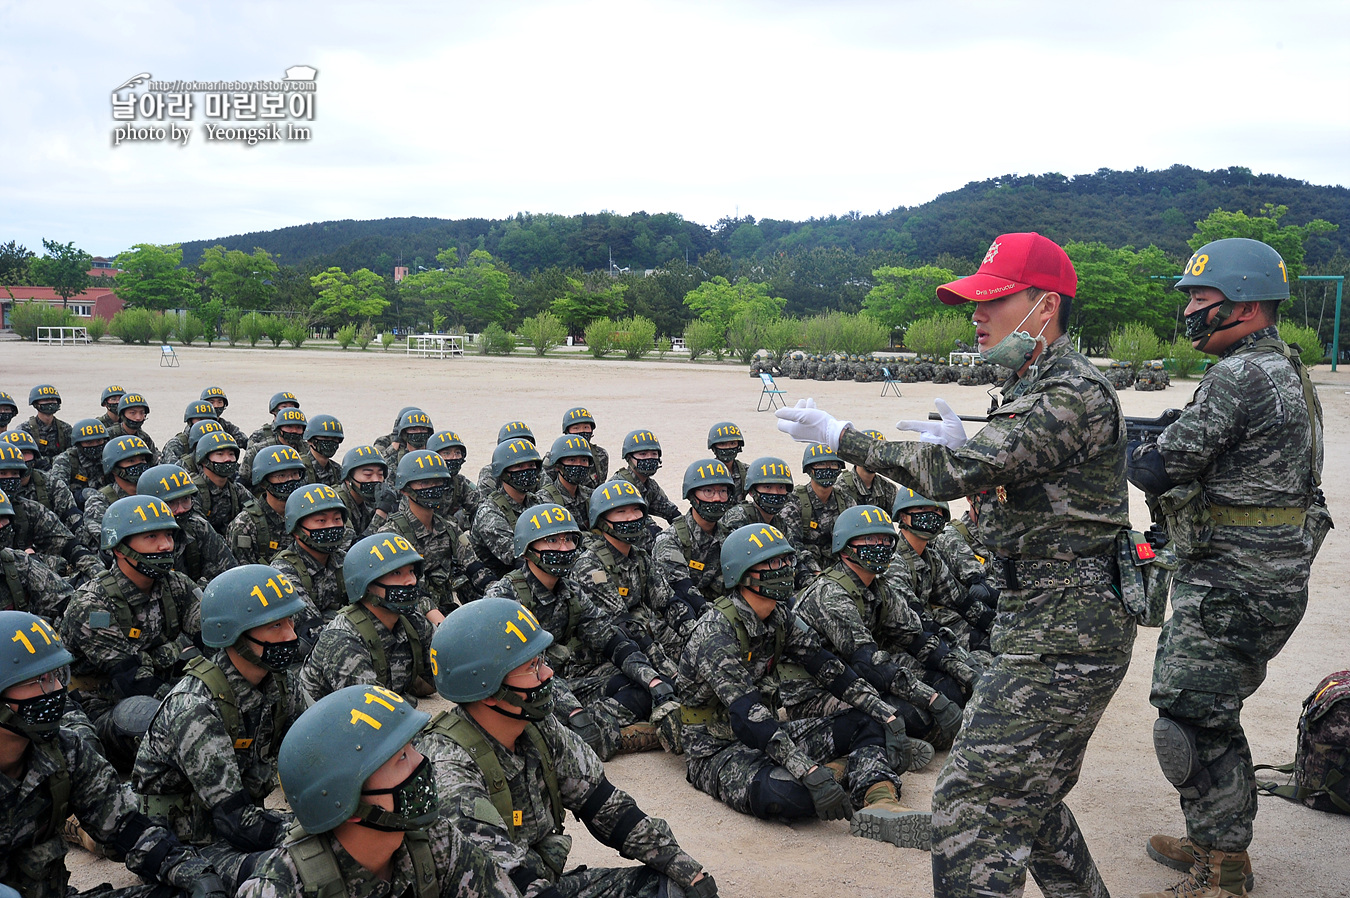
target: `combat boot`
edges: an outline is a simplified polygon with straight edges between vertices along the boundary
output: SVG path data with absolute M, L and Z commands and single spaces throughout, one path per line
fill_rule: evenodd
M 840 786 L 847 789 L 848 785 L 847 779 L 848 759 L 846 757 L 834 759 L 822 765 L 831 770 L 835 780 Z
M 619 754 L 625 754 L 649 751 L 662 748 L 660 737 L 660 730 L 658 726 L 647 722 L 640 722 L 621 728 L 619 736 Z
M 62 835 L 65 841 L 75 846 L 81 847 L 95 856 L 101 858 L 108 858 L 111 854 L 104 846 L 95 841 L 81 825 L 75 816 L 71 815 L 67 819 L 62 830 Z
M 1245 885 L 1246 875 L 1245 870 L 1249 863 L 1247 852 L 1225 852 L 1214 849 L 1205 849 L 1190 842 L 1190 849 L 1195 859 L 1185 879 L 1164 891 L 1141 894 L 1139 898 L 1245 898 L 1248 894 Z
M 851 823 L 851 831 L 853 835 L 878 841 L 889 842 L 899 847 L 931 850 L 931 813 L 910 809 L 899 802 L 894 785 L 887 780 L 875 784 L 866 791 L 864 807 L 854 812 Z
M 1155 835 L 1150 838 L 1147 848 L 1148 855 L 1159 863 L 1177 870 L 1186 871 L 1195 863 L 1195 857 L 1189 837 L 1178 838 L 1165 835 Z M 1254 875 L 1249 857 L 1244 852 L 1245 889 L 1250 892 L 1254 890 Z

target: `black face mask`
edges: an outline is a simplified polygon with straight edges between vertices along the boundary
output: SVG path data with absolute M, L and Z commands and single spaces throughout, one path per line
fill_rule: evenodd
M 606 521 L 610 534 L 621 541 L 632 543 L 639 538 L 646 530 L 648 519 L 645 513 L 643 517 L 635 520 L 614 522 Z
M 730 470 L 734 467 L 735 462 L 742 449 L 741 447 L 730 449 L 713 449 L 714 457 Z
M 393 796 L 394 811 L 389 811 L 361 801 L 358 805 L 359 824 L 385 832 L 405 832 L 421 829 L 436 820 L 440 812 L 439 802 L 435 778 L 429 759 L 424 757 L 417 767 L 402 783 L 387 789 L 364 790 L 361 795 L 377 795 L 388 794 Z
M 278 429 L 277 436 L 280 442 L 294 448 L 299 449 L 303 441 L 303 433 L 290 432 Z
M 860 566 L 871 573 L 878 574 L 884 573 L 893 557 L 895 548 L 894 543 L 887 544 L 849 545 L 846 550 L 852 555 L 852 559 Z
M 122 424 L 123 430 L 129 433 L 138 433 L 143 427 L 144 421 L 134 421 L 128 418 L 122 418 L 120 423 Z
M 634 471 L 648 477 L 652 476 L 658 471 L 661 466 L 661 462 L 660 458 L 649 458 L 645 459 L 634 459 L 632 463 Z
M 705 520 L 716 523 L 734 506 L 730 500 L 712 501 L 706 501 L 691 497 L 691 504 L 696 513 Z
M 533 467 L 528 469 L 517 471 L 505 471 L 502 475 L 502 481 L 523 493 L 529 493 L 537 489 L 540 481 L 541 471 L 539 467 Z
M 332 459 L 339 447 L 342 441 L 337 439 L 327 438 L 316 438 L 309 441 L 314 452 L 323 457 L 328 459 Z
M 581 485 L 589 482 L 592 477 L 592 465 L 571 465 L 560 463 L 558 469 L 561 478 L 572 485 Z
M 138 462 L 128 466 L 115 468 L 116 476 L 126 482 L 135 485 L 141 476 L 149 467 L 148 462 Z
M 315 528 L 306 530 L 302 528 L 296 536 L 316 551 L 327 553 L 340 546 L 345 538 L 346 531 L 345 526 L 340 525 L 335 527 Z
M 374 501 L 380 489 L 383 485 L 383 481 L 372 481 L 358 482 L 352 481 L 353 485 L 358 493 L 365 499 L 370 501 Z
M 40 413 L 48 415 L 53 415 L 60 409 L 61 405 L 60 401 L 53 401 L 49 400 L 36 403 L 34 407 Z
M 750 572 L 747 586 L 754 591 L 776 602 L 784 601 L 790 598 L 794 592 L 795 573 L 792 565 L 785 565 L 779 569 Z
M 560 577 L 564 575 L 570 570 L 580 553 L 579 547 L 568 550 L 549 549 L 537 550 L 531 549 L 527 551 L 526 557 L 542 570 L 551 575 Z
M 299 646 L 299 638 L 275 642 L 263 642 L 248 636 L 249 641 L 262 648 L 261 653 L 255 656 L 259 665 L 272 672 L 282 672 L 294 662 Z
M 383 598 L 375 598 L 376 603 L 397 613 L 406 615 L 415 611 L 419 598 L 419 591 L 417 585 L 387 585 L 376 583 L 384 588 L 385 594 Z
M 904 527 L 926 541 L 935 538 L 945 527 L 947 519 L 940 511 L 922 511 L 910 513 L 910 523 Z
M 176 550 L 170 550 L 165 552 L 141 553 L 130 549 L 123 545 L 118 549 L 127 559 L 135 570 L 144 576 L 157 580 L 163 579 L 173 570 L 177 555 Z
M 304 486 L 304 479 L 302 477 L 278 483 L 267 481 L 266 490 L 275 497 L 281 500 L 285 500 L 296 491 Z
M 445 464 L 452 478 L 459 474 L 465 460 L 461 458 L 446 460 Z
M 222 462 L 209 460 L 202 463 L 203 467 L 217 475 L 227 480 L 232 480 L 236 478 L 239 472 L 240 467 L 239 462 L 235 461 Z
M 785 507 L 790 496 L 790 492 L 781 494 L 771 493 L 755 490 L 753 493 L 755 504 L 760 508 L 771 515 L 775 515 Z
M 83 462 L 87 464 L 98 464 L 101 460 L 103 449 L 103 445 L 91 446 L 82 446 L 77 446 L 78 454 Z
M 1203 349 L 1210 337 L 1217 332 L 1237 326 L 1241 322 L 1235 321 L 1224 323 L 1234 310 L 1235 304 L 1226 299 L 1218 304 L 1218 310 L 1212 322 L 1208 321 L 1208 316 L 1214 305 L 1207 306 L 1185 316 L 1185 334 L 1187 339 L 1193 341 L 1202 341 L 1199 348 Z
M 405 445 L 414 449 L 423 449 L 426 445 L 431 433 L 423 432 L 410 432 L 403 433 L 403 441 Z
M 446 483 L 440 485 L 418 489 L 411 489 L 407 491 L 412 501 L 427 508 L 438 510 L 444 506 L 446 498 L 449 492 L 449 487 Z
M 12 724 L 0 723 L 0 725 L 23 736 L 40 741 L 45 741 L 55 736 L 65 709 L 67 694 L 63 688 L 52 692 L 13 702 L 16 707 L 12 712 Z
M 0 491 L 4 492 L 7 496 L 14 497 L 18 496 L 22 487 L 22 476 L 14 474 L 10 472 L 5 472 L 3 476 L 0 476 Z
M 841 467 L 827 467 L 816 465 L 811 468 L 808 473 L 811 479 L 821 486 L 826 488 L 833 487 L 843 472 Z
M 11 411 L 7 408 L 4 410 L 0 410 L 0 429 L 6 428 L 16 415 L 16 412 Z
M 509 713 L 500 706 L 494 706 L 494 710 L 504 715 L 518 720 L 537 721 L 543 720 L 551 712 L 553 703 L 553 677 L 551 677 L 538 686 L 526 689 L 517 687 L 508 687 L 504 683 L 493 697 L 501 701 L 520 709 L 520 714 Z

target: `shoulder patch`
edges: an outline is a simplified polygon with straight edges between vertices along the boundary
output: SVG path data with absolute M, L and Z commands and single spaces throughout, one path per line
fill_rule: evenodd
M 602 569 L 597 569 L 591 573 L 591 578 L 593 583 L 598 585 L 607 582 L 608 578 L 608 575 L 606 571 Z
M 461 813 L 466 817 L 488 825 L 504 829 L 506 828 L 505 822 L 489 799 L 480 796 L 472 799 L 466 796 L 461 803 Z

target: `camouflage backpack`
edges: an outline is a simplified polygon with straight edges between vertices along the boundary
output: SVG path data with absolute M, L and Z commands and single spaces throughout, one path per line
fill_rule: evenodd
M 1350 815 L 1350 670 L 1343 670 L 1325 677 L 1304 702 L 1298 726 L 1298 740 L 1295 762 L 1279 766 L 1257 765 L 1255 770 L 1272 770 L 1293 775 L 1288 785 L 1258 782 L 1258 791 L 1299 802 L 1313 809 Z

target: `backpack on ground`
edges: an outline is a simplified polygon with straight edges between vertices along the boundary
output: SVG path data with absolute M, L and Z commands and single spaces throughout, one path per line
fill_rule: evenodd
M 1294 800 L 1314 809 L 1350 815 L 1350 670 L 1342 670 L 1323 679 L 1304 702 L 1298 726 L 1298 740 L 1295 762 L 1279 766 L 1257 765 L 1254 770 L 1273 770 L 1292 775 L 1292 781 L 1286 785 L 1258 781 L 1259 792 Z

